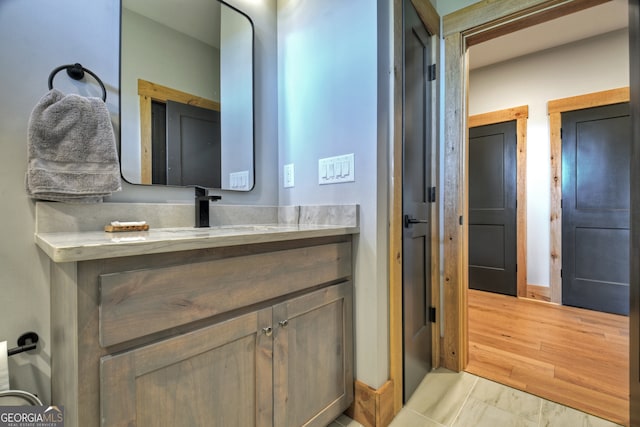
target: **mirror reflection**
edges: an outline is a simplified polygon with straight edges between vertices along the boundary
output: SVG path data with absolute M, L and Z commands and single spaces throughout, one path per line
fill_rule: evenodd
M 252 190 L 254 183 L 253 33 L 253 26 L 248 16 L 219 0 L 123 0 L 121 26 L 121 166 L 123 178 L 134 184 L 193 186 L 243 191 Z

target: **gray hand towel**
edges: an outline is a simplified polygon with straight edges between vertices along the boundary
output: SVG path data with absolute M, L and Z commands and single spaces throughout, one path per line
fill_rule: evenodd
M 27 192 L 32 198 L 79 203 L 102 202 L 103 197 L 121 189 L 120 171 L 115 138 L 108 110 L 104 102 L 98 98 L 88 98 L 73 94 L 65 95 L 56 89 L 52 89 L 40 99 L 32 111 L 28 126 L 28 166 L 26 180 Z

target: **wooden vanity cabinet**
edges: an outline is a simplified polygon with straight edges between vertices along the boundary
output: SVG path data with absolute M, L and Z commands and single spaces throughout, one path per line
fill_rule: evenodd
M 312 426 L 326 426 L 349 406 L 353 398 L 353 380 L 352 363 L 353 347 L 352 324 L 352 282 L 345 282 L 288 300 L 273 307 L 274 331 L 273 366 L 274 398 L 274 426 L 292 427 L 305 425 Z
M 346 409 L 353 399 L 353 338 L 351 260 L 351 236 L 336 237 L 192 251 L 188 253 L 161 254 L 56 265 L 52 266 L 52 326 L 55 339 L 52 366 L 52 387 L 54 403 L 65 406 L 67 426 L 147 426 L 151 427 L 238 426 L 325 426 Z M 122 331 L 121 317 L 129 318 L 127 330 Z M 149 288 L 163 291 L 148 295 Z
M 350 358 L 352 351 L 351 320 L 351 282 L 346 282 L 312 292 L 276 305 L 186 334 L 113 356 L 106 356 L 101 359 L 101 400 L 102 424 L 106 426 L 213 426 L 326 426 L 351 403 L 353 387 Z

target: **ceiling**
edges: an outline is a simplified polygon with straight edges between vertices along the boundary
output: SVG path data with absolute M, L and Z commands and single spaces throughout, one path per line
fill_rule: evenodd
M 534 26 L 473 46 L 469 49 L 471 70 L 532 53 L 628 27 L 628 0 L 612 0 L 612 1 Z M 211 25 L 212 22 L 219 22 L 220 2 L 208 0 L 189 0 L 189 7 L 185 7 L 184 0 L 123 0 L 123 7 L 128 9 L 213 46 L 219 46 L 219 33 L 217 25 Z
M 613 0 L 606 3 L 534 26 L 473 46 L 469 50 L 469 63 L 470 69 L 482 67 L 558 46 L 628 27 L 628 0 Z
M 220 2 L 210 0 L 189 0 L 187 4 L 184 0 L 122 0 L 123 7 L 185 34 L 214 47 L 219 47 L 220 41 L 219 25 L 220 19 Z

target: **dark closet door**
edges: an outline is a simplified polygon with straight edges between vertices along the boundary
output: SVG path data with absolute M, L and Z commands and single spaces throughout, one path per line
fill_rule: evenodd
M 624 103 L 570 112 L 562 114 L 562 304 L 621 314 L 629 314 L 629 217 L 631 129 L 628 103 Z
M 221 188 L 221 145 L 220 112 L 177 102 L 167 101 L 167 184 L 184 186 L 195 185 L 211 188 Z
M 431 325 L 428 314 L 431 292 L 431 246 L 430 209 L 428 203 L 428 189 L 431 184 L 431 141 L 429 137 L 431 130 L 429 106 L 431 95 L 431 83 L 426 79 L 430 58 L 430 37 L 418 16 L 410 0 L 404 0 L 404 93 L 403 114 L 404 122 L 403 145 L 403 214 L 406 218 L 403 235 L 403 362 L 404 402 L 408 400 L 424 377 L 431 369 L 431 352 L 432 346 Z
M 516 263 L 517 259 L 516 210 L 517 182 L 516 167 L 517 144 L 516 121 L 502 123 L 471 128 L 469 134 L 469 288 L 474 289 L 516 296 L 517 288 Z

